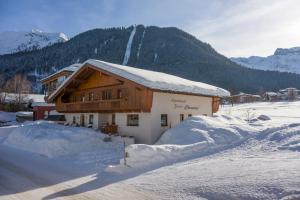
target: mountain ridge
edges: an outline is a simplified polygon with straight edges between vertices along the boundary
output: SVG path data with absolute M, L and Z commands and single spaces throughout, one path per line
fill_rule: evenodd
M 126 64 L 134 67 L 167 73 L 188 79 L 203 82 L 221 87 L 236 93 L 240 91 L 247 92 L 257 93 L 268 90 L 276 90 L 286 87 L 300 87 L 300 75 L 288 73 L 271 72 L 245 68 L 233 62 L 213 49 L 210 44 L 200 41 L 195 37 L 175 27 L 162 27 L 137 25 L 130 46 L 130 53 Z M 0 74 L 4 74 L 8 78 L 17 73 L 28 74 L 37 91 L 41 89 L 39 80 L 44 77 L 62 68 L 75 63 L 83 62 L 88 59 L 96 59 L 119 64 L 123 64 L 130 36 L 135 26 L 131 26 L 126 28 L 122 27 L 117 28 L 97 29 L 90 30 L 79 34 L 75 36 L 68 41 L 63 43 L 58 43 L 36 50 L 0 56 Z
M 43 48 L 43 47 L 51 45 L 55 43 L 64 42 L 68 41 L 68 37 L 63 33 L 62 32 L 56 33 L 51 33 L 43 32 L 39 30 L 34 29 L 29 32 L 27 31 L 8 31 L 0 32 L 0 55 L 18 53 L 16 52 L 25 51 L 31 51 L 37 49 Z
M 240 57 L 235 57 L 229 58 L 233 61 L 243 66 L 254 69 L 269 70 L 284 72 L 288 72 L 300 74 L 300 47 L 293 47 L 291 48 L 277 48 L 274 53 L 275 54 L 265 57 L 260 56 Z

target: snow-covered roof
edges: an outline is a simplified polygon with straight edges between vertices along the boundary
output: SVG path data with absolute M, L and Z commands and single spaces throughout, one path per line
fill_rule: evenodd
M 296 91 L 300 91 L 300 90 L 299 90 L 296 88 L 284 88 L 286 89 L 281 89 L 280 92 L 286 92 L 291 90 Z
M 267 95 L 272 96 L 277 96 L 278 94 L 274 92 L 266 92 Z
M 136 83 L 144 86 L 148 88 L 163 91 L 174 92 L 187 93 L 199 95 L 225 97 L 230 96 L 230 92 L 224 89 L 204 83 L 189 80 L 165 73 L 136 68 L 102 61 L 98 60 L 90 59 L 83 63 L 82 68 L 86 64 L 92 65 L 100 69 L 132 81 Z M 68 80 L 73 78 L 77 73 L 73 73 L 65 82 L 58 87 L 56 91 L 49 96 L 49 100 L 50 100 L 57 95 L 61 88 L 65 87 L 66 84 L 68 84 Z
M 79 69 L 82 64 L 80 63 L 77 63 L 73 64 L 67 67 L 63 68 L 60 70 L 40 80 L 42 81 L 46 80 L 60 73 L 65 71 L 70 72 L 74 72 L 78 70 L 76 69 Z
M 261 96 L 260 95 L 250 94 L 245 93 L 241 92 L 239 94 L 233 95 L 231 96 L 233 97 L 246 96 L 250 96 L 260 98 Z
M 21 94 L 23 102 L 23 103 L 30 102 L 30 101 L 33 102 L 45 102 L 44 97 L 44 95 L 42 94 Z M 2 96 L 6 95 L 5 101 L 6 103 L 15 101 L 17 99 L 18 95 L 19 94 L 13 93 L 6 93 L 6 94 L 2 92 L 3 93 L 0 93 L 1 96 L 2 94 Z

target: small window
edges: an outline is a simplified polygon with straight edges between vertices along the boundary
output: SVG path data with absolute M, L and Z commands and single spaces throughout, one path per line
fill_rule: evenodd
M 75 124 L 76 124 L 76 117 L 74 115 L 73 118 L 72 123 Z
M 188 117 L 192 117 L 192 114 L 188 114 Z
M 139 115 L 137 114 L 131 114 L 127 115 L 127 126 L 139 126 Z
M 180 121 L 183 121 L 184 119 L 184 114 L 180 114 Z
M 104 90 L 106 91 L 102 91 L 102 100 L 105 100 L 112 99 L 112 91 L 110 90 Z
M 162 127 L 167 126 L 168 126 L 168 115 L 166 114 L 161 114 L 161 125 Z
M 123 90 L 119 89 L 117 91 L 117 98 L 120 99 L 123 97 L 122 91 Z
M 95 93 L 91 92 L 89 94 L 89 101 L 94 101 L 94 94 Z
M 94 119 L 93 121 L 94 118 L 94 115 L 89 115 L 89 124 L 93 124 Z

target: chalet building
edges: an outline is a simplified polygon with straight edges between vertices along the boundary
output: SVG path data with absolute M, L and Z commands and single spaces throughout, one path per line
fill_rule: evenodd
M 279 101 L 281 98 L 279 93 L 273 92 L 266 92 L 262 95 L 264 100 L 267 101 Z
M 283 89 L 279 91 L 281 94 L 281 98 L 284 100 L 294 100 L 298 99 L 299 91 L 297 88 L 285 88 L 287 89 Z
M 56 90 L 58 86 L 62 84 L 66 79 L 68 77 L 78 69 L 81 65 L 80 63 L 77 63 L 64 68 L 49 76 L 41 80 L 41 81 L 45 88 L 45 95 L 47 96 L 49 95 Z
M 196 115 L 203 115 L 212 116 L 213 113 L 218 111 L 220 101 L 220 97 L 226 97 L 230 95 L 228 91 L 214 86 L 181 78 L 163 73 L 129 67 L 96 60 L 88 60 L 53 92 L 48 97 L 48 102 L 54 102 L 56 106 L 57 111 L 65 114 L 66 121 L 70 124 L 91 127 L 109 133 L 116 133 L 123 136 L 134 136 L 136 143 L 141 143 L 154 144 L 164 131 L 174 126 L 188 117 Z
M 240 93 L 236 95 L 232 95 L 231 98 L 232 103 L 249 103 L 259 101 L 261 100 L 261 96 L 252 94 Z

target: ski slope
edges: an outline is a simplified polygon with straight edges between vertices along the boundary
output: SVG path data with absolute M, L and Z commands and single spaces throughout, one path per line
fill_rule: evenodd
M 126 48 L 125 54 L 124 57 L 122 64 L 123 65 L 127 65 L 128 62 L 131 54 L 131 48 L 133 39 L 136 32 L 136 26 L 134 26 L 129 38 L 128 41 Z

